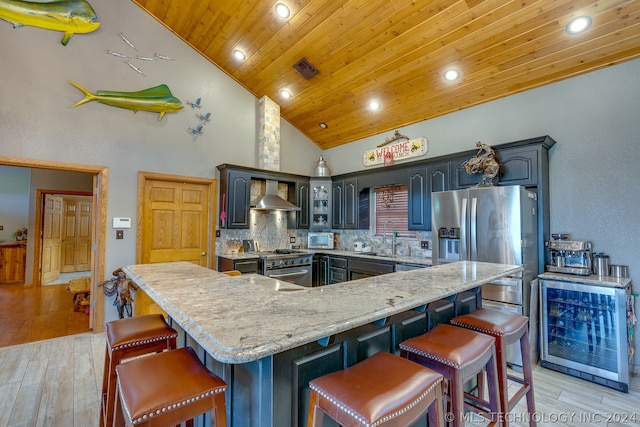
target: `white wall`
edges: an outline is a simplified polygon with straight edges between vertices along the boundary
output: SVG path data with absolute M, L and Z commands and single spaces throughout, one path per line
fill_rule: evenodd
M 636 292 L 640 285 L 640 228 L 637 214 L 640 210 L 640 89 L 640 60 L 635 60 L 588 74 L 399 129 L 401 133 L 411 138 L 426 136 L 429 140 L 428 158 L 473 149 L 477 140 L 493 145 L 549 134 L 557 143 L 550 151 L 550 232 L 570 233 L 573 239 L 593 241 L 595 251 L 608 253 L 613 264 L 628 265 L 631 279 L 636 285 Z M 379 144 L 393 134 L 389 133 L 357 141 L 351 144 L 326 151 L 324 155 L 334 173 L 351 172 L 358 163 L 358 169 L 365 169 L 360 161 L 363 152 Z M 635 365 L 640 364 L 638 353 L 639 344 L 636 338 Z M 636 311 L 640 313 L 640 302 L 636 301 Z
M 18 229 L 23 226 L 28 227 L 29 200 L 28 200 L 30 180 L 30 174 L 28 169 L 13 167 L 0 167 L 0 224 L 3 228 L 0 232 L 0 243 L 16 241 L 12 234 Z

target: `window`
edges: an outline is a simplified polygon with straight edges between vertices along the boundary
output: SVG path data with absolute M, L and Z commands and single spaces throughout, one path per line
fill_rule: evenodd
M 415 231 L 408 230 L 408 191 L 406 185 L 394 185 L 374 188 L 375 228 L 375 236 L 383 236 L 386 221 L 393 221 L 393 225 L 388 222 L 387 229 L 387 235 L 391 235 L 394 225 L 399 237 L 416 237 Z

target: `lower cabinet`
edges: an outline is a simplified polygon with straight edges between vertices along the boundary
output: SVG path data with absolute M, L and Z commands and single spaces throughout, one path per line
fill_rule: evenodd
M 365 259 L 358 257 L 349 257 L 325 255 L 316 255 L 314 258 L 313 268 L 314 286 L 320 286 L 333 284 L 384 274 L 395 272 L 395 261 L 371 260 Z
M 26 244 L 19 243 L 5 244 L 0 245 L 0 284 L 14 282 L 24 282 L 25 278 L 25 268 L 26 248 Z
M 358 258 L 348 258 L 348 270 L 347 272 L 348 280 L 355 280 L 394 272 L 395 268 L 395 262 L 371 261 Z
M 258 273 L 258 259 L 232 259 L 218 256 L 218 271 L 222 272 L 226 271 L 235 270 L 239 271 L 244 274 Z
M 348 280 L 347 271 L 347 258 L 329 257 L 329 269 L 328 284 L 335 284 L 343 282 Z

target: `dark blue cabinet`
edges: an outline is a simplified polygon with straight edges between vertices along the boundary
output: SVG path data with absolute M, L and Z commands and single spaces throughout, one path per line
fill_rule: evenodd
M 450 164 L 448 161 L 429 164 L 420 168 L 408 169 L 408 230 L 420 230 L 427 231 L 431 230 L 431 192 L 444 191 L 449 190 L 450 172 Z

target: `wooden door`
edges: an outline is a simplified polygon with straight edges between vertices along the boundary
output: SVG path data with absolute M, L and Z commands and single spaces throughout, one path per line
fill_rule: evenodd
M 43 219 L 43 239 L 42 254 L 41 277 L 41 283 L 44 284 L 58 279 L 60 275 L 60 255 L 63 206 L 63 197 L 46 194 Z
M 142 193 L 142 205 L 139 219 L 143 222 L 137 226 L 142 235 L 139 239 L 141 250 L 138 256 L 138 262 L 149 263 L 180 261 L 188 261 L 206 267 L 210 267 L 213 254 L 208 250 L 211 244 L 212 222 L 214 181 L 193 180 L 189 182 L 188 178 L 180 180 L 166 179 L 148 179 L 143 175 L 139 184 Z
M 63 206 L 62 238 L 61 249 L 61 263 L 60 261 L 61 272 L 67 272 L 86 271 L 90 270 L 91 264 L 92 208 L 92 198 L 88 197 L 64 197 Z

